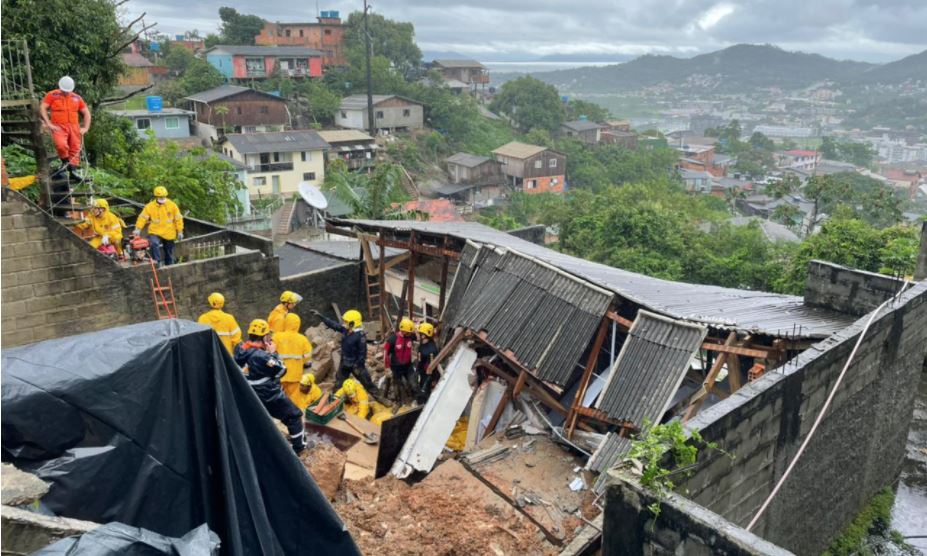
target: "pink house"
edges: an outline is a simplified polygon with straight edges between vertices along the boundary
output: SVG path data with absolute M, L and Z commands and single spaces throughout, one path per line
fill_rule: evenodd
M 263 79 L 273 76 L 275 71 L 281 76 L 298 77 L 320 77 L 322 73 L 322 52 L 307 47 L 218 45 L 206 50 L 206 60 L 223 74 L 227 79 Z

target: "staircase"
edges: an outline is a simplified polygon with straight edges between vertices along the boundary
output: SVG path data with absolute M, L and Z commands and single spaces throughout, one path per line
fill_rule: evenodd
M 283 205 L 277 214 L 277 217 L 273 232 L 274 235 L 285 235 L 289 234 L 292 228 L 292 221 L 296 206 L 296 201 L 290 199 L 285 201 Z
M 38 103 L 33 87 L 28 45 L 22 40 L 5 40 L 0 43 L 2 54 L 2 87 L 0 91 L 0 128 L 2 128 L 2 143 L 3 147 L 15 144 L 32 151 L 37 162 L 37 172 L 43 174 L 46 162 L 46 156 L 40 121 L 38 115 Z

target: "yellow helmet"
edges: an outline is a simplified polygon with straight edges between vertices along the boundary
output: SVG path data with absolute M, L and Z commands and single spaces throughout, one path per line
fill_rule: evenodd
M 302 296 L 291 291 L 284 291 L 280 297 L 280 302 L 285 303 L 290 303 L 297 304 L 302 300 Z
M 342 385 L 342 389 L 344 394 L 348 396 L 352 397 L 356 394 L 357 390 L 357 386 L 354 380 L 349 378 L 344 381 Z
M 433 337 L 434 331 L 434 327 L 431 323 L 425 322 L 421 322 L 418 327 L 418 332 L 425 336 L 430 338 Z
M 154 198 L 155 197 L 167 197 L 168 193 L 167 189 L 163 186 L 156 186 L 153 191 Z
M 93 203 L 92 207 L 97 208 L 101 208 L 105 210 L 109 210 L 109 205 L 107 201 L 104 199 L 96 199 Z
M 300 384 L 304 386 L 310 386 L 315 384 L 315 377 L 313 373 L 307 373 L 301 376 Z
M 284 330 L 289 332 L 290 331 L 299 331 L 301 324 L 301 318 L 297 314 L 293 313 L 286 313 L 284 320 Z
M 223 308 L 225 303 L 225 299 L 222 294 L 217 292 L 212 292 L 208 297 L 208 303 L 211 307 L 215 309 L 219 309 Z
M 350 327 L 355 328 L 359 328 L 362 326 L 363 322 L 362 316 L 360 312 L 354 309 L 352 309 L 345 312 L 342 317 L 343 322 L 347 323 Z
M 414 331 L 414 324 L 412 320 L 408 318 L 402 318 L 399 324 L 399 330 L 402 332 L 410 333 Z
M 254 319 L 250 324 L 248 328 L 248 334 L 250 335 L 265 336 L 270 333 L 270 328 L 267 321 L 262 319 Z

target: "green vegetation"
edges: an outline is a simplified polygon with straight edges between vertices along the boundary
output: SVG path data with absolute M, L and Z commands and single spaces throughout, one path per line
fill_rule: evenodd
M 557 89 L 529 76 L 524 76 L 504 84 L 493 99 L 489 108 L 495 112 L 508 115 L 520 130 L 525 131 L 538 128 L 552 132 L 557 131 L 564 120 L 565 114 L 564 107 Z
M 824 136 L 821 141 L 820 150 L 823 158 L 825 159 L 849 162 L 858 166 L 869 167 L 872 165 L 875 155 L 877 154 L 873 148 L 867 144 L 854 142 L 846 140 L 837 140 L 828 136 Z
M 219 16 L 222 23 L 220 28 L 222 44 L 239 45 L 253 45 L 255 36 L 259 34 L 264 25 L 264 20 L 258 16 L 242 14 L 238 13 L 236 9 L 229 7 L 221 7 L 219 10 Z
M 381 164 L 370 174 L 349 172 L 343 161 L 337 160 L 328 167 L 323 188 L 334 192 L 338 198 L 348 203 L 354 210 L 353 217 L 372 219 L 401 219 L 410 217 L 402 211 L 401 203 L 409 199 L 402 188 L 403 175 L 401 169 L 393 164 Z
M 892 490 L 888 486 L 872 498 L 852 522 L 848 524 L 838 537 L 834 539 L 822 556 L 870 556 L 881 553 L 872 549 L 868 542 L 870 536 L 880 536 L 892 539 L 896 548 L 900 548 L 904 553 L 917 554 L 915 550 L 904 544 L 904 539 L 894 531 L 890 530 L 891 520 L 891 514 L 895 496 Z
M 419 76 L 422 62 L 422 54 L 414 39 L 414 27 L 412 23 L 393 21 L 375 12 L 368 15 L 368 23 L 372 53 L 379 57 L 384 57 L 395 70 L 406 80 L 413 80 Z M 352 12 L 346 22 L 345 43 L 352 62 L 362 60 L 365 50 L 363 12 Z M 362 62 L 359 67 L 364 68 Z

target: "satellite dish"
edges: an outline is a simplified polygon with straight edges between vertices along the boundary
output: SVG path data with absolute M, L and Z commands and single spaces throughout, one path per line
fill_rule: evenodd
M 325 210 L 328 206 L 328 201 L 318 187 L 314 186 L 308 182 L 301 182 L 298 186 L 298 190 L 301 197 L 308 205 L 319 210 Z

